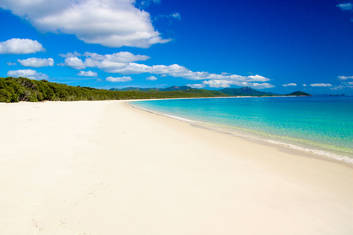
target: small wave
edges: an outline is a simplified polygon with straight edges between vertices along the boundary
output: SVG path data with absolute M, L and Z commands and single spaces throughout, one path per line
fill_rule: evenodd
M 223 133 L 252 140 L 263 142 L 283 147 L 289 149 L 302 152 L 308 153 L 328 160 L 332 160 L 343 163 L 353 166 L 353 158 L 339 154 L 334 153 L 319 149 L 301 146 L 294 144 L 272 139 L 267 138 L 263 136 L 263 137 L 243 133 L 243 132 L 221 128 L 221 125 L 217 125 L 216 123 L 212 123 L 212 125 L 209 123 L 193 120 L 178 116 L 158 111 L 153 110 L 133 104 L 130 101 L 129 103 L 132 107 L 152 113 L 164 116 L 178 120 L 190 123 L 196 126 Z

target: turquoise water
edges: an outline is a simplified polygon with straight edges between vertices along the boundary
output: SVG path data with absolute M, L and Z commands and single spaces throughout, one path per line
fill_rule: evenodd
M 263 98 L 223 98 L 181 99 L 142 101 L 133 102 L 133 104 L 144 108 L 161 112 L 172 115 L 203 122 L 226 126 L 231 129 L 247 131 L 265 137 L 297 144 L 314 147 L 323 150 L 338 152 L 347 156 L 353 156 L 353 97 L 265 97 Z

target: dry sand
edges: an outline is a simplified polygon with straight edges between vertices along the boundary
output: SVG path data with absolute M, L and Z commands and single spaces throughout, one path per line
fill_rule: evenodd
M 188 123 L 131 108 L 126 103 L 117 101 L 98 102 L 60 102 L 0 104 L 0 235 L 32 235 L 37 234 L 60 235 L 174 235 L 279 234 L 283 235 L 296 234 L 320 234 L 353 235 L 353 168 L 344 165 L 304 156 L 300 154 L 252 142 L 239 138 L 192 126 Z

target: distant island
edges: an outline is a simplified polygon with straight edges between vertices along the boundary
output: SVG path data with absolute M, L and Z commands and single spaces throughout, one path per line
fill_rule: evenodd
M 103 89 L 97 89 L 88 87 L 72 86 L 57 83 L 49 82 L 45 80 L 33 80 L 21 77 L 17 78 L 8 77 L 6 78 L 0 78 L 0 102 L 14 102 L 27 101 L 31 102 L 46 101 L 68 101 L 91 100 L 113 100 L 136 99 L 170 98 L 186 98 L 209 97 L 251 96 L 282 96 L 284 95 L 259 91 L 249 87 L 235 88 L 226 88 L 217 90 L 197 89 L 186 86 L 173 86 L 166 88 L 138 88 L 132 87 L 120 89 L 116 89 L 114 88 L 109 90 Z M 310 96 L 310 94 L 301 91 L 297 91 L 284 96 Z
M 294 92 L 291 93 L 287 95 L 289 96 L 312 96 L 310 94 L 300 91 L 296 91 Z

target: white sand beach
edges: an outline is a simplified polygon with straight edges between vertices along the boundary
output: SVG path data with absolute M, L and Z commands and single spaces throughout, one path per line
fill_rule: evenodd
M 300 153 L 249 141 L 244 139 L 194 126 L 188 123 L 133 108 L 123 101 L 93 101 L 89 102 L 57 102 L 0 104 L 0 235 L 32 235 L 36 234 L 59 235 L 107 235 L 111 234 L 128 235 L 232 235 L 236 234 L 303 235 L 316 234 L 353 235 L 353 168 L 346 165 L 306 156 Z

